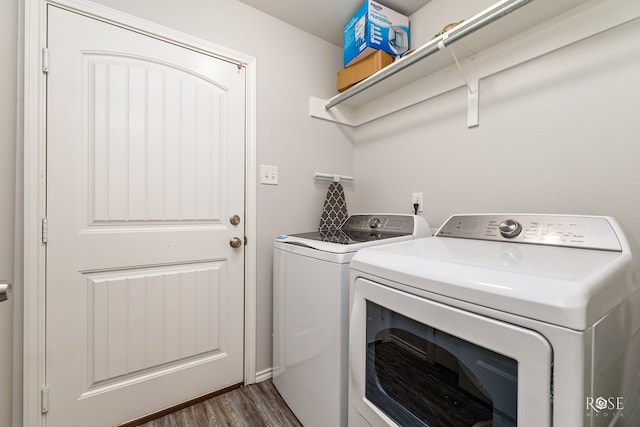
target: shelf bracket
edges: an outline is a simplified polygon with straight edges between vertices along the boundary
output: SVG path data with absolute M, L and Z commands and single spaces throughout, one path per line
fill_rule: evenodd
M 474 54 L 468 59 L 471 64 L 472 75 L 470 80 L 465 75 L 452 47 L 449 46 L 448 49 L 468 90 L 467 115 L 467 128 L 475 127 L 479 125 L 479 104 L 478 81 L 476 70 L 476 61 L 475 52 L 471 52 Z M 446 32 L 438 43 L 437 46 L 439 50 L 447 49 L 445 42 L 447 38 Z
M 474 92 L 468 92 L 467 119 L 467 127 L 472 128 L 470 127 L 475 127 L 479 125 L 479 96 L 477 88 Z M 476 85 L 477 87 L 477 80 Z
M 342 105 L 334 108 L 330 110 L 326 108 L 328 100 L 318 98 L 313 96 L 309 98 L 309 116 L 349 126 L 356 126 L 357 121 L 356 116 L 352 108 Z
M 471 63 L 472 75 L 471 79 L 467 82 L 468 92 L 467 115 L 467 128 L 475 127 L 479 125 L 479 83 L 476 71 L 476 58 L 474 54 L 469 59 Z

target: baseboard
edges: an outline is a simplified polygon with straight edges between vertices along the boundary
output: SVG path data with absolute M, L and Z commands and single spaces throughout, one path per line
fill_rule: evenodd
M 256 377 L 255 375 L 256 383 L 271 379 L 273 376 L 273 368 L 268 368 L 268 369 L 258 372 L 256 372 Z

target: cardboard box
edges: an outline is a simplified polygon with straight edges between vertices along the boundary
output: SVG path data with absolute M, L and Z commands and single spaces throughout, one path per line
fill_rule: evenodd
M 374 53 L 338 72 L 337 77 L 337 88 L 339 92 L 343 91 L 385 67 L 393 62 L 395 58 L 382 50 L 379 50 Z
M 372 54 L 377 50 L 382 50 L 394 56 L 401 55 L 409 49 L 409 18 L 372 0 L 366 0 L 354 15 L 344 26 L 343 34 L 344 66 L 346 67 Z

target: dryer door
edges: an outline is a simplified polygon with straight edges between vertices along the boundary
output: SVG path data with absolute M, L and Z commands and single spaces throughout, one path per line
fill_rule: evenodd
M 359 278 L 354 282 L 350 320 L 350 377 L 349 392 L 350 404 L 355 406 L 349 413 L 365 419 L 371 426 L 466 426 L 473 427 L 488 426 L 541 427 L 550 425 L 551 411 L 551 374 L 552 350 L 547 340 L 536 332 L 448 306 Z

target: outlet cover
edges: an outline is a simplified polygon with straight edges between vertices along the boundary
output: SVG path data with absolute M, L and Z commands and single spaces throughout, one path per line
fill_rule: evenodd
M 416 192 L 412 193 L 412 207 L 414 203 L 418 203 L 418 207 L 417 212 L 422 212 L 423 210 L 423 193 L 421 192 Z

